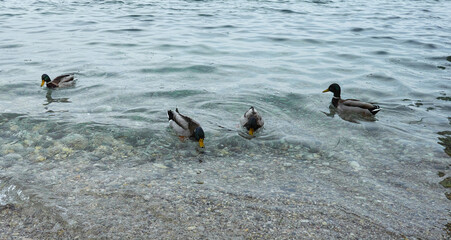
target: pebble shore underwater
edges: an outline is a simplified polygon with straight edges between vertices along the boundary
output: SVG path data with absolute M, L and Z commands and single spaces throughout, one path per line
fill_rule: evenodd
M 0 8 L 0 239 L 386 239 L 449 239 L 451 235 L 450 199 L 451 195 L 451 14 L 451 1 L 326 0 L 286 1 L 149 1 L 91 0 L 25 1 L 2 0 Z M 352 98 L 379 105 L 381 110 L 371 119 L 353 119 L 331 107 L 332 93 L 322 93 L 332 82 L 340 85 L 342 99 Z M 176 110 L 200 123 L 205 134 L 204 149 L 195 141 L 181 141 L 168 124 L 168 110 Z M 252 105 L 261 115 L 265 124 L 250 137 L 248 131 L 240 126 L 240 119 Z M 40 85 L 44 72 L 52 79 L 62 74 L 73 73 L 76 79 L 73 87 L 51 89 Z

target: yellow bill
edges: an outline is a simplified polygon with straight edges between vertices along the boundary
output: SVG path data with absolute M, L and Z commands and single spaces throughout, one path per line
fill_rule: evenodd
M 254 130 L 255 129 L 251 128 L 249 130 L 249 135 L 253 136 L 252 135 L 254 134 Z
M 204 148 L 204 139 L 200 138 L 202 139 L 199 139 L 199 146 L 202 148 Z
M 42 80 L 41 87 L 46 83 L 44 82 L 46 81 Z
M 331 90 L 327 89 L 321 92 L 324 92 L 322 93 L 328 92 Z

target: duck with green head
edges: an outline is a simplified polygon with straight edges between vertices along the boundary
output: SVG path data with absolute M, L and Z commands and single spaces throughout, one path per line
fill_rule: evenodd
M 359 100 L 353 99 L 341 99 L 341 88 L 337 83 L 333 83 L 327 89 L 323 91 L 323 93 L 328 92 L 332 92 L 334 95 L 332 99 L 332 104 L 338 111 L 342 113 L 359 114 L 366 116 L 373 116 L 381 110 L 379 106 L 369 103 L 363 102 Z
M 204 143 L 205 135 L 203 130 L 199 123 L 187 116 L 183 115 L 179 113 L 178 108 L 177 107 L 175 111 L 168 109 L 169 126 L 178 134 L 178 136 L 182 138 L 187 137 L 198 142 L 200 147 L 204 149 Z
M 74 76 L 73 74 L 69 74 L 61 75 L 52 80 L 50 78 L 47 74 L 43 74 L 41 77 L 42 82 L 41 84 L 41 88 L 45 83 L 48 89 L 49 88 L 59 88 L 66 87 L 74 85 L 75 81 L 74 80 Z
M 241 126 L 247 129 L 249 134 L 249 135 L 253 136 L 255 132 L 256 131 L 264 125 L 264 122 L 261 116 L 254 107 L 251 106 L 248 111 L 246 111 L 240 121 Z

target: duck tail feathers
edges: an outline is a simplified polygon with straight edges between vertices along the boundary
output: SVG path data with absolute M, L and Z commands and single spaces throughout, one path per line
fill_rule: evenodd
M 168 110 L 168 121 L 173 120 L 174 120 L 174 115 L 172 111 L 173 110 Z
M 370 110 L 370 112 L 374 115 L 378 113 L 381 109 L 378 105 L 375 105 L 373 109 Z

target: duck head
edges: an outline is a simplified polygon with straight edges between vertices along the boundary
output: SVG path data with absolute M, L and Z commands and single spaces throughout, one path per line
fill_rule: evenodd
M 52 82 L 51 81 L 50 77 L 46 74 L 44 74 L 41 76 L 42 84 L 41 82 L 41 87 L 46 83 Z
M 205 136 L 203 129 L 201 127 L 197 127 L 194 132 L 194 136 L 195 140 L 199 142 L 199 146 L 202 148 L 204 148 L 204 141 L 203 143 Z
M 251 116 L 248 120 L 248 122 L 244 125 L 249 132 L 247 133 L 252 136 L 257 129 L 258 127 L 257 123 L 257 119 L 253 116 Z
M 330 92 L 334 93 L 334 97 L 338 97 L 339 98 L 341 93 L 341 89 L 339 85 L 336 83 L 331 84 L 328 88 L 329 89 L 324 90 L 323 93 L 327 92 L 331 91 Z

